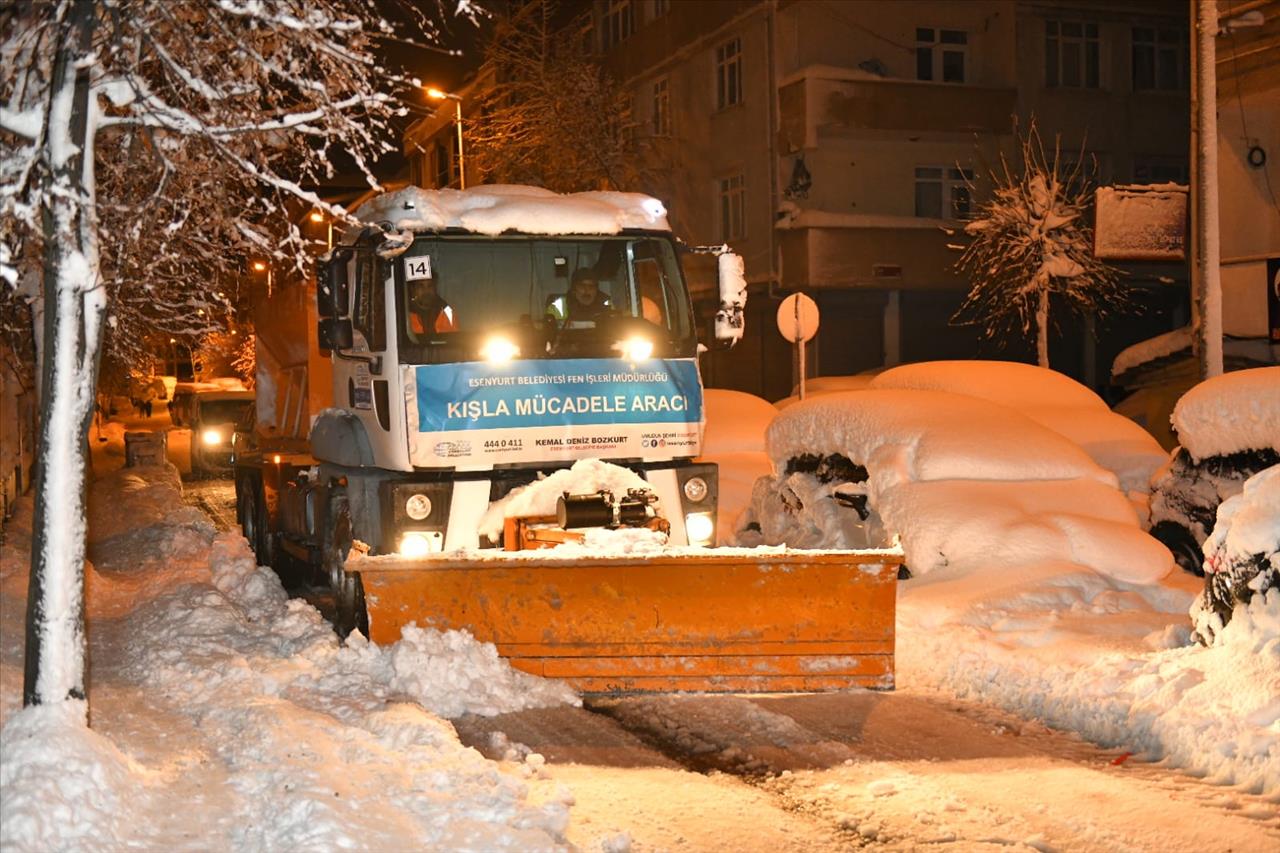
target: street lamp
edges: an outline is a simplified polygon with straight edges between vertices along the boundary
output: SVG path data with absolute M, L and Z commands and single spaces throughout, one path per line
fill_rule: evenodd
M 428 87 L 426 95 L 435 100 L 452 100 L 455 104 L 455 122 L 457 130 L 458 156 L 459 188 L 465 190 L 465 163 L 463 145 L 463 131 L 461 107 L 462 99 L 457 95 L 445 92 L 435 87 Z
M 266 278 L 267 292 L 268 298 L 272 293 L 272 268 L 265 262 L 259 260 L 252 263 L 252 269 L 257 272 L 266 272 Z
M 323 212 L 316 210 L 310 213 L 309 218 L 312 223 L 327 223 L 326 240 L 326 246 L 327 250 L 332 250 L 333 246 L 333 223 L 332 219 L 325 216 Z

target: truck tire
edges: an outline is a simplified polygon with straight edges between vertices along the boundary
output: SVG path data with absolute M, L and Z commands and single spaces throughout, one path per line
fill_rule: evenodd
M 354 630 L 358 630 L 368 637 L 368 622 L 362 586 L 358 574 L 345 572 L 345 561 L 352 545 L 353 538 L 349 503 L 346 495 L 339 490 L 330 494 L 328 509 L 328 524 L 322 554 L 322 572 L 327 579 L 334 598 L 335 613 L 334 620 L 335 631 L 344 638 Z
M 274 550 L 268 520 L 264 493 L 260 481 L 252 477 L 244 477 L 237 489 L 237 510 L 243 534 L 254 552 L 258 565 L 274 567 Z

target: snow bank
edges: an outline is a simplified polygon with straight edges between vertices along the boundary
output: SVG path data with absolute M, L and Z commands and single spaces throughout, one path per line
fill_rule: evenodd
M 1011 573 L 1026 565 L 1049 560 L 1061 560 L 1090 567 L 1106 576 L 1133 583 L 1151 583 L 1171 570 L 1171 556 L 1164 546 L 1139 530 L 1132 506 L 1120 492 L 1092 480 L 1015 483 L 964 481 L 946 481 L 902 484 L 881 494 L 877 505 L 887 529 L 901 531 L 906 562 L 916 574 L 933 573 L 953 575 L 971 574 L 987 566 L 1005 566 Z
M 1168 455 L 1149 433 L 1128 419 L 1110 411 L 1103 400 L 1087 387 L 1056 371 L 1021 363 L 993 361 L 941 361 L 905 365 L 893 368 L 875 377 L 871 387 L 948 391 L 981 398 L 1010 407 L 1081 446 L 1096 463 L 1116 474 L 1123 491 L 1146 495 L 1152 475 L 1167 461 Z
M 311 605 L 287 597 L 274 573 L 256 563 L 242 536 L 191 523 L 170 469 L 158 468 L 121 471 L 93 487 L 106 501 L 98 510 L 108 535 L 92 537 L 101 568 L 91 568 L 86 602 L 94 657 L 90 688 L 95 726 L 122 740 L 120 750 L 95 732 L 49 716 L 47 709 L 9 713 L 0 734 L 3 745 L 3 847 L 19 849 L 409 849 L 562 850 L 568 818 L 567 798 L 531 804 L 523 781 L 461 745 L 445 716 L 491 714 L 580 700 L 565 685 L 513 671 L 490 646 L 465 635 L 408 628 L 401 642 L 378 648 L 356 634 L 344 645 Z M 0 594 L 4 707 L 13 706 L 22 679 L 14 663 L 14 639 L 21 636 L 21 579 L 7 545 Z M 205 804 L 197 831 L 173 805 L 194 798 Z M 167 505 L 172 525 L 157 515 Z
M 1241 608 L 1214 648 L 1188 646 L 1189 626 L 1184 615 L 1199 583 L 1187 574 L 1175 573 L 1156 586 L 1133 587 L 1068 564 L 1051 562 L 1025 566 L 1015 574 L 999 564 L 962 578 L 919 578 L 899 587 L 897 670 L 899 684 L 924 686 L 998 705 L 1017 714 L 1077 733 L 1104 746 L 1122 748 L 1150 760 L 1163 760 L 1223 784 L 1235 784 L 1280 801 L 1280 590 L 1254 598 L 1247 609 Z
M 84 849 L 89 850 L 124 849 L 147 793 L 144 782 L 148 772 L 126 756 L 110 741 L 85 726 L 87 703 L 74 701 L 54 705 L 28 707 L 15 714 L 0 730 L 0 820 L 4 850 Z
M 658 200 L 642 194 L 614 192 L 587 192 L 561 195 L 541 188 L 520 186 L 487 185 L 460 191 L 451 189 L 430 190 L 417 187 L 409 187 L 379 196 L 361 205 L 354 214 L 366 223 L 389 222 L 394 229 L 433 231 L 459 227 L 479 234 L 496 235 L 511 231 L 533 234 L 615 234 L 627 229 L 669 230 L 665 207 Z
M 1201 382 L 1186 393 L 1175 406 L 1172 419 L 1180 443 L 1198 461 L 1208 457 L 1252 449 L 1280 449 L 1280 367 L 1264 367 L 1227 373 Z

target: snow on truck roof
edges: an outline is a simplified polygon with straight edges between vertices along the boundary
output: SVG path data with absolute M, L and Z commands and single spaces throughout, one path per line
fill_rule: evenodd
M 1177 403 L 1172 414 L 1172 421 L 1181 445 L 1197 460 L 1244 450 L 1280 449 L 1280 367 L 1263 367 L 1231 372 L 1205 380 L 1188 391 Z
M 389 222 L 396 230 L 437 231 L 453 228 L 494 236 L 512 231 L 540 235 L 571 234 L 616 234 L 626 229 L 670 231 L 665 207 L 659 200 L 643 194 L 618 192 L 589 192 L 561 194 L 538 187 L 510 185 L 486 185 L 465 190 L 444 189 L 434 190 L 410 187 L 381 195 L 359 206 L 353 214 L 366 223 Z

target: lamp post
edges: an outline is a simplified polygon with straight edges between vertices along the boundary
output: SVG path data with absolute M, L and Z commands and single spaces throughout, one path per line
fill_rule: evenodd
M 445 92 L 435 87 L 429 87 L 426 94 L 431 98 L 437 100 L 452 100 L 455 105 L 455 121 L 457 132 L 459 185 L 459 189 L 465 189 L 465 166 L 461 104 L 462 99 L 457 95 Z
M 326 223 L 327 228 L 326 233 L 326 250 L 332 250 L 333 246 L 333 222 L 331 218 L 327 217 L 321 211 L 317 210 L 311 213 L 309 217 L 310 221 L 314 223 Z
M 257 272 L 266 272 L 267 297 L 270 297 L 272 293 L 272 270 L 269 264 L 263 261 L 254 261 L 252 264 L 252 269 Z

